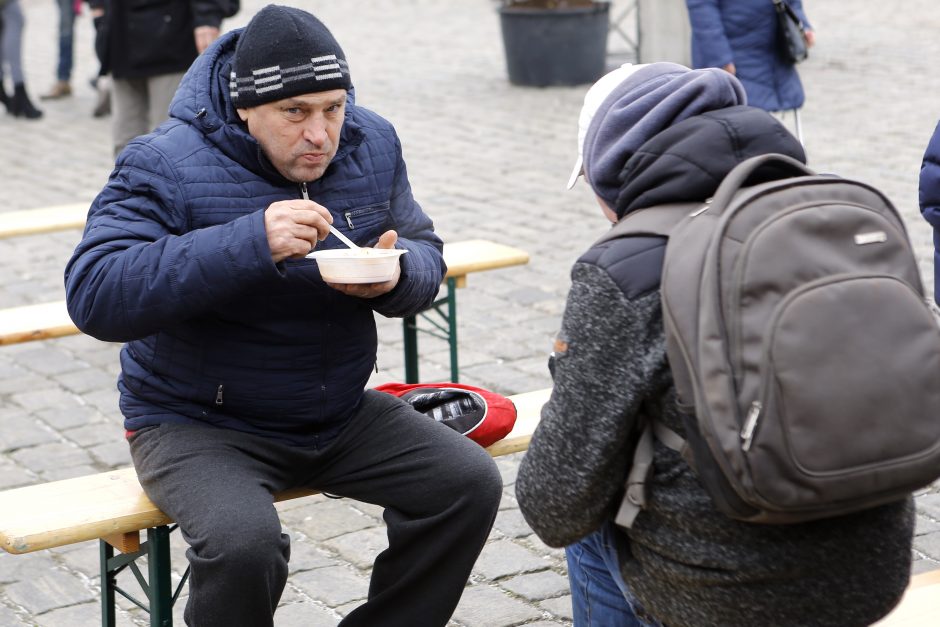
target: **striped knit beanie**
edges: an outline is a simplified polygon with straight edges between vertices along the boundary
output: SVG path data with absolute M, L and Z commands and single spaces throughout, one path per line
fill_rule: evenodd
M 230 95 L 235 108 L 248 108 L 297 95 L 352 87 L 344 52 L 326 26 L 310 13 L 293 7 L 267 5 L 256 14 L 240 34 L 236 48 L 230 83 Z

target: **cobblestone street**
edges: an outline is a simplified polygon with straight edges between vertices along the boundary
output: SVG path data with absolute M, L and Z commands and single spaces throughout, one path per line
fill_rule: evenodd
M 486 238 L 529 251 L 528 265 L 472 275 L 458 294 L 461 382 L 513 394 L 551 386 L 546 363 L 564 306 L 571 264 L 608 225 L 585 184 L 564 189 L 576 156 L 577 117 L 587 87 L 525 88 L 508 83 L 495 0 L 307 0 L 287 3 L 313 11 L 330 27 L 347 54 L 358 103 L 393 121 L 400 135 L 414 193 L 445 241 Z M 801 117 L 811 168 L 873 183 L 887 194 L 905 218 L 928 289 L 933 277 L 931 232 L 917 210 L 917 183 L 922 154 L 940 115 L 940 7 L 935 0 L 909 0 L 889 7 L 875 0 L 803 0 L 817 34 L 817 44 L 800 70 L 808 98 Z M 78 336 L 0 347 L 0 489 L 101 472 L 131 464 L 117 406 L 118 345 Z M 57 6 L 52 0 L 20 0 L 25 14 L 24 62 L 30 94 L 46 114 L 36 122 L 0 114 L 0 212 L 91 201 L 111 172 L 110 118 L 92 118 L 96 95 L 87 82 L 98 69 L 92 46 L 93 28 L 87 12 L 76 21 L 74 96 L 59 101 L 37 102 L 53 81 L 57 52 Z M 291 576 L 275 621 L 282 627 L 331 627 L 366 597 L 372 560 L 387 543 L 380 508 L 316 496 L 280 504 L 282 523 L 292 538 Z M 564 552 L 544 545 L 524 523 L 513 494 L 519 454 L 497 459 L 505 483 L 502 510 L 451 623 L 456 627 L 487 627 L 572 625 Z M 100 624 L 98 544 L 88 543 L 23 555 L 0 554 L 0 626 L 72 627 Z M 82 233 L 77 230 L 0 240 L 0 308 L 64 299 L 63 267 Z M 919 493 L 914 572 L 940 568 L 940 484 Z M 400 321 L 379 319 L 378 383 L 404 380 Z M 449 379 L 449 350 L 444 340 L 421 336 L 421 380 Z M 145 611 L 120 598 L 118 625 L 149 625 Z M 242 27 L 265 1 L 243 0 L 241 12 L 222 27 Z M 176 582 L 185 570 L 184 542 L 174 536 L 173 560 Z M 186 589 L 175 609 L 175 625 L 181 625 Z M 124 572 L 121 585 L 134 589 L 133 575 Z

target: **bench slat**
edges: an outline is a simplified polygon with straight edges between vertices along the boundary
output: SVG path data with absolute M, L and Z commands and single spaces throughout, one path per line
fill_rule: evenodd
M 132 467 L 102 473 L 41 484 L 0 492 L 0 547 L 10 553 L 26 553 L 168 524 L 173 522 L 146 497 Z M 541 407 L 549 397 L 550 389 L 510 396 L 517 409 L 517 420 L 513 430 L 506 439 L 487 449 L 494 456 L 525 450 L 538 419 Z M 293 490 L 276 496 L 275 500 L 280 501 L 316 493 L 310 490 Z
M 73 203 L 64 205 L 33 209 L 4 212 L 0 213 L 0 238 L 28 235 L 79 228 L 84 228 L 90 203 Z
M 23 306 L 0 310 L 0 345 L 12 344 L 77 334 L 78 330 L 68 314 L 64 300 L 40 304 Z
M 905 594 L 897 607 L 887 616 L 879 622 L 874 623 L 872 627 L 925 627 L 929 625 L 936 626 L 940 621 L 940 568 L 913 576 Z
M 517 265 L 527 264 L 529 260 L 528 253 L 520 249 L 487 240 L 476 239 L 444 244 L 443 256 L 448 268 L 446 277 L 465 277 L 468 273 L 504 268 Z

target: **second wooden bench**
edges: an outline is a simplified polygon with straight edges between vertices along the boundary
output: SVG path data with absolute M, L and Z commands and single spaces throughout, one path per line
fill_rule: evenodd
M 429 309 L 420 315 L 432 328 L 420 328 L 416 315 L 403 319 L 403 333 L 405 381 L 411 383 L 419 382 L 418 349 L 418 333 L 423 332 L 447 341 L 450 353 L 450 376 L 452 381 L 459 382 L 459 363 L 457 333 L 457 289 L 466 286 L 468 274 L 526 264 L 529 259 L 528 253 L 517 248 L 482 239 L 476 239 L 444 244 L 444 258 L 448 268 L 445 280 L 445 295 L 435 301 Z M 0 345 L 54 338 L 80 333 L 67 313 L 64 300 L 0 310 Z M 79 203 L 29 210 L 0 213 L 0 238 L 38 234 L 84 227 L 88 204 Z

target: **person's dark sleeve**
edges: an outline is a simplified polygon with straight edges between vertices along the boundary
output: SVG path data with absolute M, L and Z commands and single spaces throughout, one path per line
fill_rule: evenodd
M 191 0 L 191 8 L 194 27 L 207 26 L 220 28 L 224 16 L 231 15 L 231 9 L 229 3 L 236 0 Z
M 919 177 L 919 204 L 922 215 L 935 229 L 940 228 L 940 122 L 938 124 L 924 154 Z
M 612 515 L 618 504 L 632 452 L 627 445 L 644 399 L 653 392 L 655 382 L 662 379 L 664 345 L 659 294 L 657 290 L 629 300 L 604 270 L 581 262 L 575 267 L 554 359 L 554 388 L 518 472 L 515 491 L 522 513 L 536 534 L 549 546 L 563 547 L 590 534 Z
M 799 17 L 802 23 L 805 30 L 813 30 L 812 26 L 803 8 L 802 0 L 790 0 L 790 5 L 794 10 Z
M 718 0 L 686 0 L 689 16 L 693 41 L 696 49 L 702 57 L 702 67 L 715 67 L 720 68 L 734 62 L 734 54 L 726 35 L 722 21 L 721 9 Z

